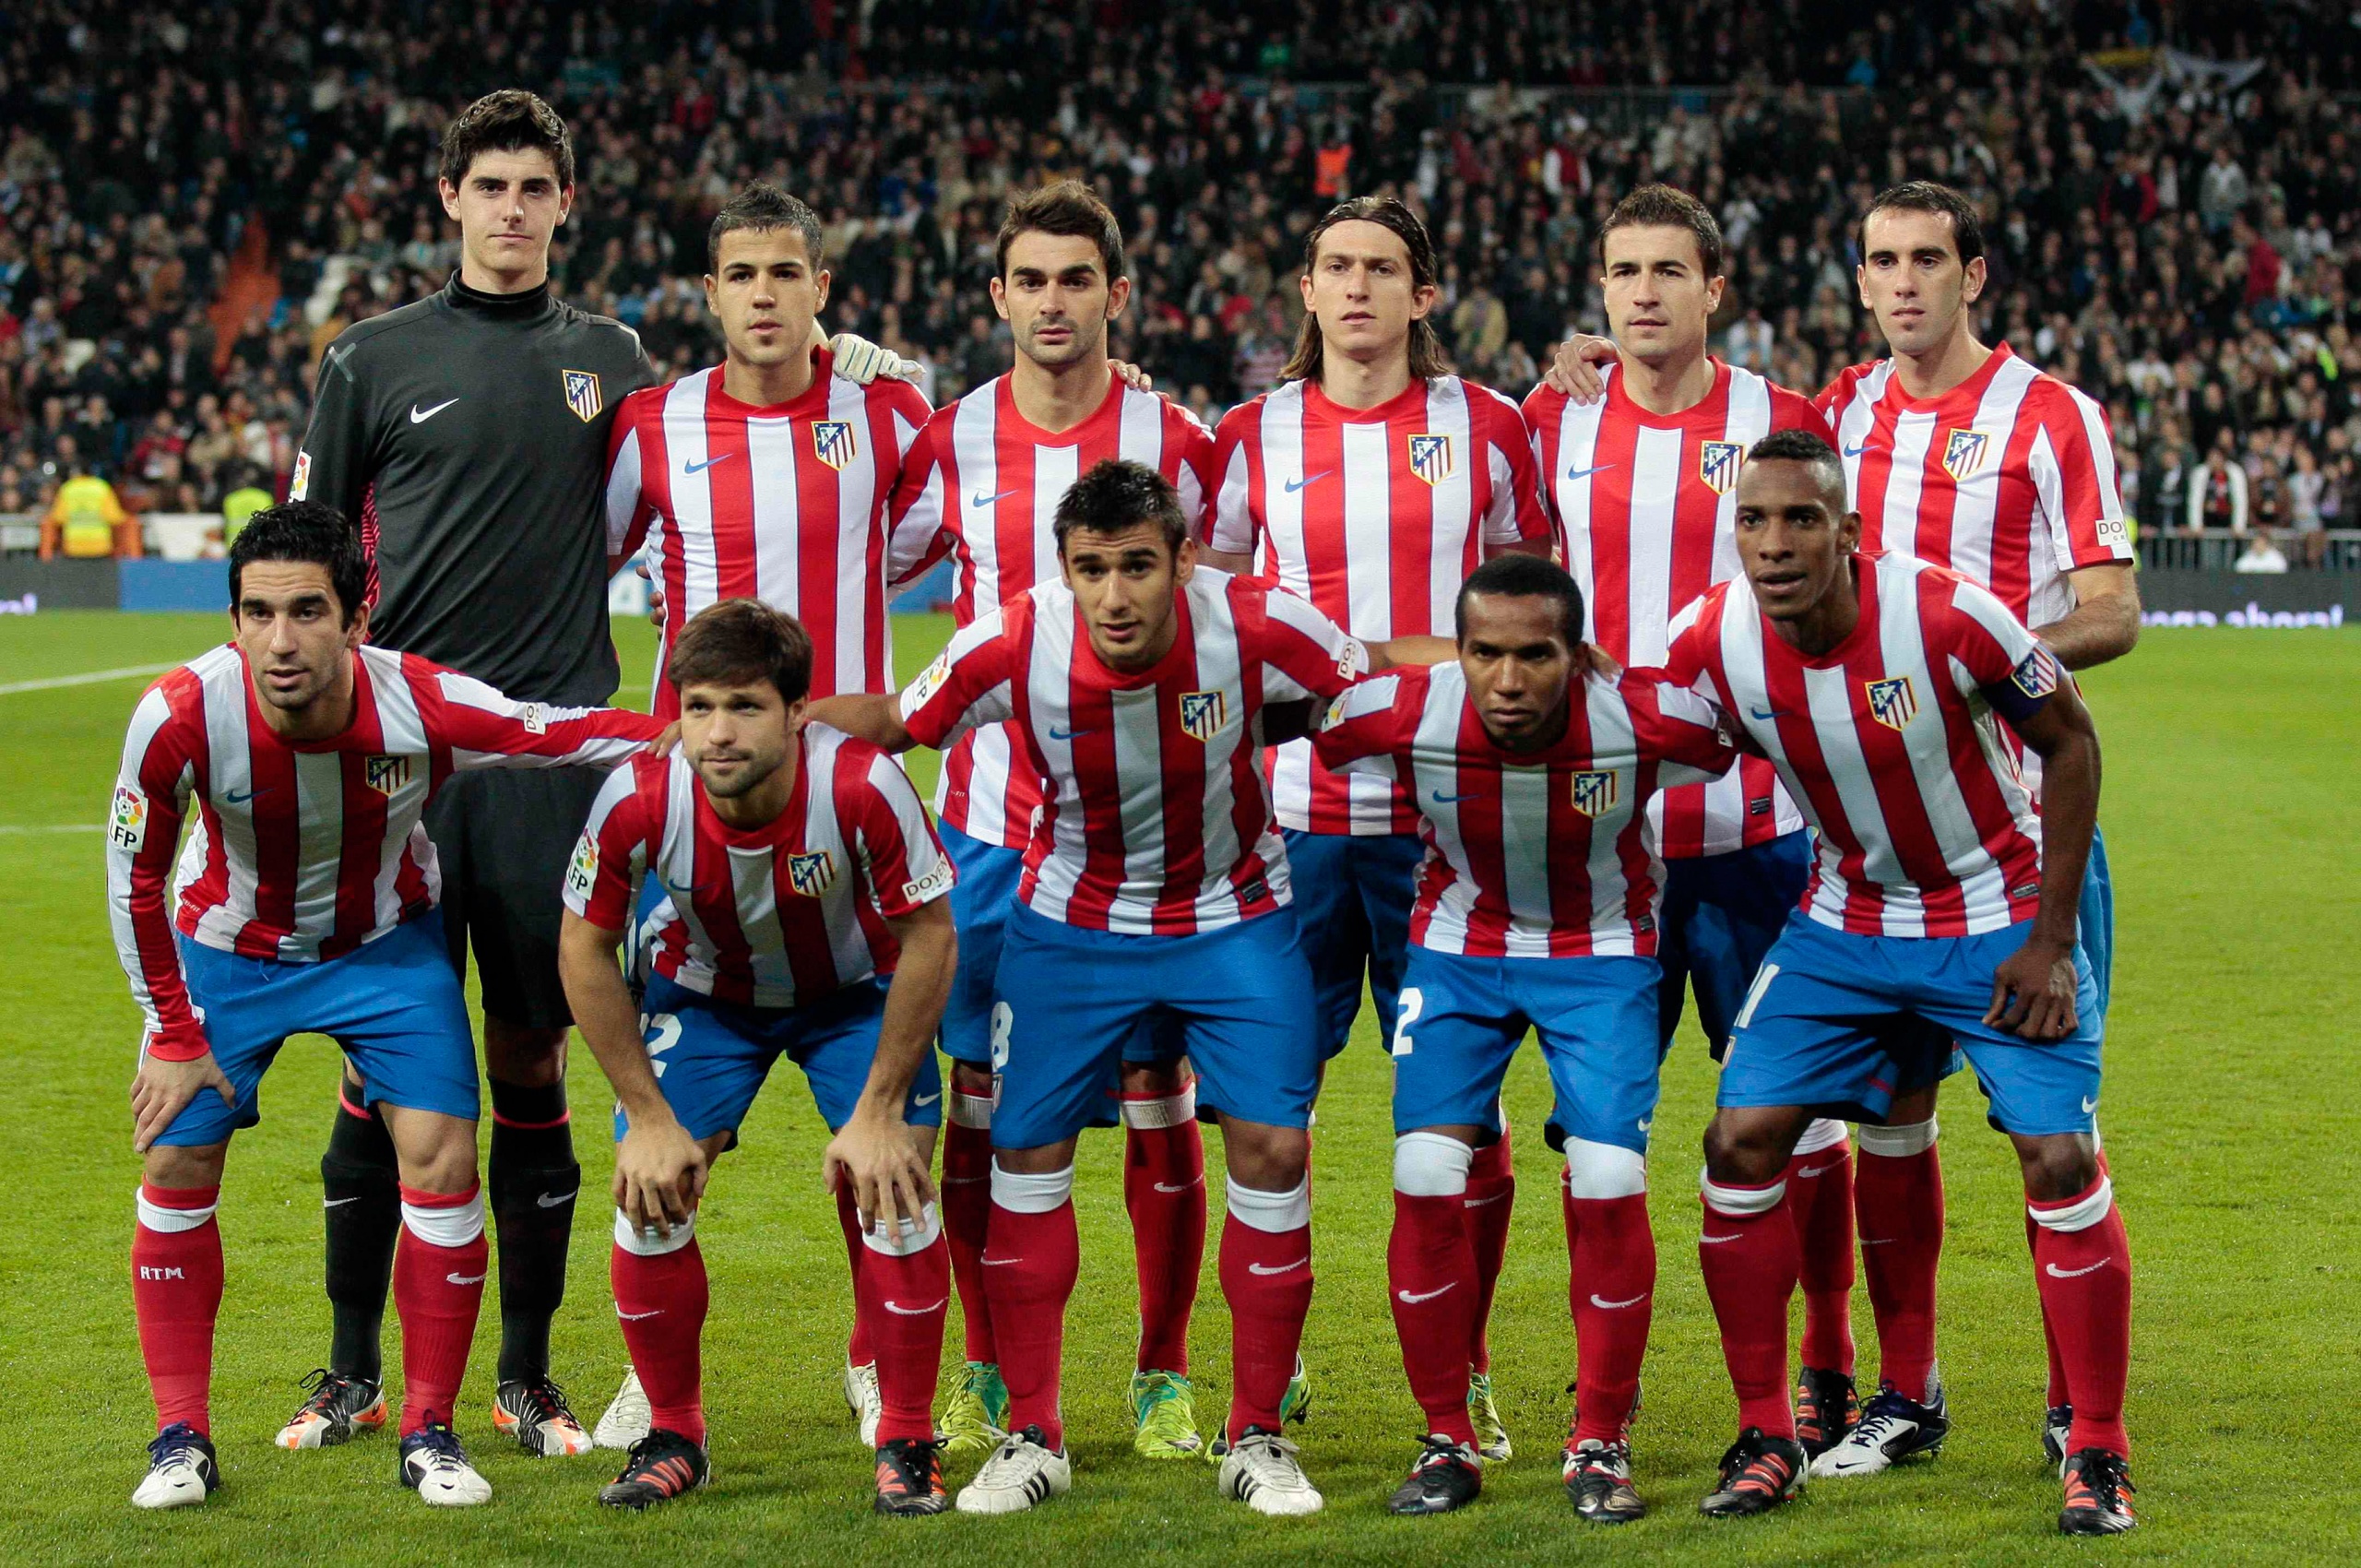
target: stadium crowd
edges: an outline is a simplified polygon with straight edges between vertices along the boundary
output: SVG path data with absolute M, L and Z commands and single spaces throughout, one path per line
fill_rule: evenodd
M 1650 178 L 1698 192 L 1719 214 L 1731 246 L 1718 351 L 1807 391 L 1881 350 L 1852 282 L 1855 215 L 1876 187 L 1910 175 L 1950 180 L 1984 204 L 1995 246 L 1978 327 L 2101 399 L 2110 412 L 2127 497 L 2142 528 L 2273 532 L 2299 565 L 2361 505 L 2360 182 L 2344 81 L 2361 34 L 2291 7 L 2248 18 L 2251 34 L 2161 38 L 2142 5 L 1756 7 L 1713 0 L 1623 24 L 1591 2 L 1523 12 L 1349 0 L 1224 7 L 1200 4 L 814 6 L 335 9 L 288 0 L 227 0 L 195 12 L 42 0 L 0 21 L 0 512 L 47 512 L 77 475 L 76 505 L 214 512 L 237 492 L 284 497 L 319 355 L 343 327 L 440 288 L 457 256 L 433 186 L 434 139 L 456 109 L 489 85 L 531 85 L 568 115 L 582 161 L 579 203 L 552 258 L 563 295 L 635 325 L 658 365 L 682 372 L 719 357 L 699 287 L 706 222 L 741 181 L 765 176 L 806 196 L 826 219 L 834 290 L 826 320 L 922 361 L 937 403 L 1004 367 L 1009 350 L 984 289 L 1006 193 L 1070 172 L 1096 183 L 1124 223 L 1136 291 L 1112 345 L 1207 418 L 1271 386 L 1295 336 L 1302 229 L 1339 195 L 1394 189 L 1424 213 L 1444 257 L 1438 326 L 1463 371 L 1520 396 L 1570 328 L 1598 329 L 1595 233 L 1617 196 Z

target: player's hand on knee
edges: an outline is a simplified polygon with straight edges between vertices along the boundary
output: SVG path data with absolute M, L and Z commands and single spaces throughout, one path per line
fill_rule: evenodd
M 897 1117 L 867 1117 L 857 1114 L 832 1138 L 824 1157 L 824 1180 L 832 1192 L 848 1182 L 855 1203 L 869 1226 L 882 1228 L 889 1237 L 898 1237 L 902 1219 L 916 1220 L 936 1195 L 929 1165 L 911 1129 Z
M 1993 997 L 1984 1021 L 2034 1041 L 2062 1039 L 2075 1028 L 2078 978 L 2070 947 L 2035 939 L 1995 967 Z
M 708 1158 L 704 1148 L 674 1120 L 631 1124 L 617 1149 L 614 1181 L 614 1202 L 635 1227 L 669 1236 L 674 1225 L 687 1222 L 695 1210 L 705 1184 Z
M 1597 366 L 1617 359 L 1617 350 L 1611 339 L 1578 334 L 1557 347 L 1544 384 L 1583 405 L 1596 401 L 1604 394 L 1604 379 Z
M 236 1106 L 236 1092 L 211 1052 L 187 1061 L 163 1061 L 143 1054 L 129 1093 L 135 1118 L 134 1151 L 144 1155 L 185 1108 L 208 1087 L 217 1092 L 233 1111 Z

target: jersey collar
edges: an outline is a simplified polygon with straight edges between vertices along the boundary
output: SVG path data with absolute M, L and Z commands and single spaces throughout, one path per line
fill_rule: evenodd
M 504 321 L 529 321 L 554 310 L 555 303 L 546 281 L 540 286 L 515 294 L 492 294 L 469 288 L 461 281 L 459 270 L 454 269 L 442 295 L 448 307 L 481 316 Z

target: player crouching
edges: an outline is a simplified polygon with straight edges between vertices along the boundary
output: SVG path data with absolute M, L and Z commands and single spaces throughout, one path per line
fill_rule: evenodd
M 475 1152 L 479 1100 L 471 1033 L 437 914 L 439 871 L 421 814 L 457 768 L 618 763 L 656 737 L 661 724 L 640 714 L 515 703 L 481 683 L 414 657 L 367 646 L 366 569 L 356 533 L 333 507 L 299 502 L 257 514 L 230 553 L 232 641 L 159 678 L 136 708 L 107 828 L 109 901 L 120 958 L 147 1023 L 131 1097 L 143 1173 L 131 1259 L 137 1325 L 160 1429 L 133 1503 L 151 1509 L 199 1504 L 219 1484 L 208 1415 L 209 1375 L 225 1268 L 216 1212 L 229 1138 L 258 1122 L 258 1083 L 290 1034 L 318 1031 L 337 1039 L 389 1132 L 397 1160 L 401 1223 L 391 1285 L 402 1328 L 405 1386 L 397 1474 L 428 1503 L 468 1506 L 491 1497 L 450 1427 L 483 1292 L 488 1253 Z M 200 816 L 180 863 L 177 921 L 167 887 L 192 796 Z M 373 1387 L 345 1429 L 383 1424 L 386 1406 Z
M 1656 1260 L 1646 1208 L 1646 1135 L 1659 1095 L 1657 909 L 1663 870 L 1648 839 L 1648 802 L 1661 787 L 1717 778 L 1738 756 L 1709 703 L 1647 672 L 1602 673 L 1583 641 L 1584 600 L 1573 577 L 1550 562 L 1513 554 L 1485 564 L 1457 596 L 1457 661 L 1364 682 L 1335 702 L 1314 742 L 1326 767 L 1388 778 L 1418 804 L 1426 852 L 1409 920 L 1411 944 L 1394 1040 L 1394 1212 L 1387 1279 L 1406 1370 L 1431 1435 L 1388 1506 L 1403 1515 L 1454 1511 L 1479 1494 L 1482 1467 L 1468 1405 L 1470 1348 L 1481 1330 L 1477 1260 L 1461 1214 L 1477 1146 L 1498 1137 L 1500 1087 L 1513 1051 L 1536 1028 L 1567 1142 L 1563 1203 L 1577 1348 L 1577 1418 L 1563 1463 L 1567 1490 L 1582 1519 L 1613 1525 L 1642 1516 L 1627 1441 L 1650 1324 Z
M 694 1221 L 712 1162 L 729 1148 L 769 1069 L 783 1053 L 802 1068 L 830 1129 L 825 1172 L 861 1238 L 854 1276 L 854 1307 L 877 1351 L 876 1511 L 931 1515 L 947 1507 L 931 1412 L 950 1281 L 930 1168 L 942 1089 L 931 1045 L 956 961 L 948 902 L 954 873 L 906 776 L 873 746 L 805 719 L 813 646 L 794 618 L 745 598 L 711 606 L 682 630 L 667 666 L 681 698 L 682 754 L 618 770 L 598 799 L 566 880 L 560 968 L 577 1024 L 618 1096 L 612 1284 L 623 1336 L 650 1408 L 650 1424 L 601 1503 L 645 1509 L 708 1481 L 699 1347 L 709 1295 Z M 659 882 L 677 916 L 658 932 L 643 1012 L 635 1006 L 614 956 L 631 919 L 631 883 L 641 873 Z

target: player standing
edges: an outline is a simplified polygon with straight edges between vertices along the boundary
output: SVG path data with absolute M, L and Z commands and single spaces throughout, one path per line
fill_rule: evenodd
M 1102 462 L 1065 492 L 1053 522 L 1062 576 L 976 618 L 898 698 L 848 697 L 815 706 L 814 716 L 896 751 L 920 743 L 941 748 L 980 726 L 1014 724 L 1026 748 L 1016 766 L 1046 782 L 1002 949 L 991 1034 L 999 1083 L 985 1277 L 1012 1432 L 957 1499 L 963 1512 L 1026 1510 L 1071 1485 L 1059 1396 L 1064 1313 L 1079 1267 L 1073 1181 L 1076 1134 L 1092 1122 L 1109 1074 L 1148 1023 L 1168 1020 L 1197 1071 L 1201 1102 L 1221 1117 L 1229 1178 L 1219 1278 L 1232 1314 L 1232 1394 L 1220 1491 L 1269 1515 L 1306 1515 L 1323 1506 L 1280 1423 L 1312 1288 L 1307 1129 L 1319 1057 L 1284 848 L 1275 832 L 1256 750 L 1278 732 L 1303 732 L 1310 703 L 1335 697 L 1386 646 L 1366 648 L 1291 593 L 1195 564 L 1196 548 L 1178 491 L 1144 464 Z
M 618 566 L 647 540 L 661 633 L 651 701 L 659 717 L 678 713 L 678 693 L 665 674 L 667 655 L 689 618 L 723 598 L 753 597 L 793 615 L 814 644 L 810 689 L 814 695 L 894 689 L 886 598 L 887 505 L 909 445 L 931 410 L 914 386 L 888 376 L 863 383 L 836 373 L 834 353 L 814 340 L 830 284 L 817 215 L 777 187 L 757 182 L 743 188 L 716 215 L 708 233 L 707 306 L 721 322 L 725 362 L 625 398 L 615 421 L 606 492 L 610 567 Z M 874 1448 L 880 1409 L 875 1357 L 857 1314 L 844 1381 L 865 1445 Z M 631 1372 L 593 1433 L 600 1446 L 627 1447 L 647 1432 L 651 1416 L 644 1390 Z M 672 910 L 651 881 L 637 913 L 643 932 L 662 929 Z M 860 1236 L 848 1229 L 848 1260 L 860 1270 Z
M 950 1279 L 929 1170 L 942 1090 L 931 1045 L 956 958 L 946 895 L 954 876 L 907 777 L 873 747 L 804 719 L 815 650 L 794 619 L 754 600 L 734 599 L 700 612 L 674 638 L 665 673 L 682 706 L 682 754 L 615 771 L 597 801 L 568 875 L 560 965 L 582 1030 L 618 1096 L 615 1240 L 610 1266 L 621 1324 L 652 1414 L 603 1503 L 639 1509 L 677 1497 L 708 1479 L 699 1350 L 709 1293 L 694 1223 L 712 1163 L 728 1149 L 771 1066 L 785 1053 L 802 1068 L 833 1135 L 825 1164 L 855 1249 L 856 1301 L 882 1392 L 875 1468 L 878 1513 L 937 1514 L 947 1505 L 931 1415 Z M 631 917 L 634 877 L 646 873 L 680 912 L 662 931 L 645 996 L 635 1004 L 614 959 Z
M 1599 367 L 1604 396 L 1585 404 L 1545 384 L 1527 397 L 1524 410 L 1537 437 L 1545 490 L 1590 610 L 1590 639 L 1622 665 L 1661 666 L 1672 618 L 1712 586 L 1738 575 L 1733 491 L 1745 450 L 1774 429 L 1827 430 L 1808 398 L 1707 354 L 1708 326 L 1724 292 L 1722 233 L 1710 210 L 1687 193 L 1655 184 L 1635 189 L 1614 208 L 1600 232 L 1601 287 L 1616 355 Z M 1667 1050 L 1691 989 L 1701 1028 L 1717 1063 L 1746 986 L 1799 899 L 1810 868 L 1809 837 L 1767 760 L 1749 756 L 1718 780 L 1666 790 L 1648 808 L 1666 870 L 1656 957 L 1664 971 L 1659 1045 Z M 1787 1173 L 1787 1197 L 1802 1243 L 1805 1316 L 1797 1413 L 1798 1436 L 1813 1457 L 1844 1438 L 1857 1413 L 1848 1301 L 1854 1277 L 1852 1164 L 1845 1123 L 1822 1118 L 1805 1132 Z M 1636 1242 L 1654 1249 L 1643 1212 Z
M 1387 1277 L 1409 1380 L 1430 1426 L 1424 1451 L 1389 1504 L 1394 1514 L 1442 1514 L 1474 1501 L 1482 1483 L 1464 1347 L 1479 1307 L 1477 1257 L 1462 1217 L 1475 1145 L 1493 1132 L 1501 1077 L 1525 1034 L 1537 1028 L 1566 1138 L 1563 1207 L 1576 1332 L 1580 1420 L 1569 1442 L 1565 1484 L 1581 1518 L 1613 1525 L 1642 1516 L 1628 1438 L 1650 1323 L 1656 1262 L 1646 1217 L 1646 1147 L 1658 1096 L 1658 861 L 1647 840 L 1648 806 L 1661 786 L 1721 775 L 1737 755 L 1708 704 L 1641 671 L 1612 677 L 1596 671 L 1582 637 L 1583 597 L 1572 576 L 1549 562 L 1506 556 L 1477 569 L 1457 595 L 1457 661 L 1360 683 L 1335 704 L 1315 740 L 1323 765 L 1390 779 L 1418 802 L 1425 846 L 1394 1051 L 1394 1214 Z
M 1242 575 L 1260 568 L 1362 639 L 1447 636 L 1459 584 L 1489 555 L 1508 550 L 1549 556 L 1554 544 L 1536 479 L 1531 434 L 1512 401 L 1453 374 L 1430 316 L 1439 294 L 1433 244 L 1417 215 L 1393 196 L 1362 196 L 1335 205 L 1308 233 L 1299 287 L 1307 313 L 1281 386 L 1225 416 L 1216 434 L 1217 492 L 1208 563 Z M 1324 1057 L 1343 1050 L 1362 1001 L 1365 971 L 1386 1039 L 1394 1029 L 1416 873 L 1422 858 L 1418 810 L 1393 780 L 1319 768 L 1308 740 L 1273 748 L 1267 759 L 1278 821 L 1287 842 L 1319 1003 Z M 1505 1248 L 1515 1189 L 1507 1128 L 1501 1123 L 1477 1154 L 1464 1210 L 1480 1265 L 1468 1394 L 1488 1457 L 1508 1459 L 1511 1446 L 1490 1395 L 1485 1324 Z
M 2086 709 L 2055 656 L 1999 599 L 1959 576 L 1897 552 L 1864 556 L 1837 455 L 1809 433 L 1787 430 L 1757 444 L 1740 476 L 1738 529 L 1745 580 L 1716 587 L 1685 614 L 1669 656 L 1668 676 L 1709 695 L 1774 763 L 1820 833 L 1809 899 L 1765 960 L 1736 1020 L 1706 1146 L 1701 1259 L 1739 1403 L 1740 1437 L 1725 1456 L 1707 1515 L 1760 1514 L 1791 1496 L 1804 1478 L 1785 1381 L 1787 1301 L 1797 1277 L 1797 1244 L 1781 1174 L 1813 1106 L 1849 1105 L 1866 1121 L 1886 1121 L 1894 1092 L 1959 1041 L 2021 1162 L 2039 1294 L 2072 1407 L 2059 1528 L 2067 1534 L 2113 1534 L 2133 1527 L 2121 1407 L 2129 1363 L 2130 1268 L 2128 1241 L 2096 1146 L 2101 1024 L 2095 979 L 2077 939 L 2077 908 L 2098 796 L 2100 749 Z M 2040 815 L 2002 727 L 2043 763 L 2046 800 Z
M 430 802 L 461 769 L 615 764 L 654 737 L 660 726 L 642 715 L 516 703 L 485 684 L 407 654 L 370 646 L 363 556 L 346 519 L 318 503 L 293 503 L 257 514 L 231 549 L 232 642 L 159 678 L 134 712 L 107 830 L 109 903 L 119 956 L 147 1023 L 131 1095 L 143 1173 L 131 1260 L 134 1297 L 159 1429 L 135 1504 L 156 1509 L 200 1503 L 219 1484 L 208 1408 L 213 1342 L 225 1271 L 216 1211 L 230 1136 L 259 1121 L 258 1083 L 290 1034 L 321 1032 L 335 1038 L 366 1087 L 349 1092 L 386 1129 L 397 1158 L 399 1237 L 390 1272 L 405 1343 L 399 1477 L 431 1504 L 480 1504 L 491 1489 L 469 1464 L 452 1427 L 489 1256 L 476 1163 L 477 1081 L 463 996 L 441 940 L 436 849 L 419 824 Z M 167 888 L 192 795 L 199 816 L 179 858 L 177 914 Z M 382 1396 L 353 1416 L 372 1427 L 386 1420 Z
M 992 303 L 1011 327 L 1017 353 L 1011 370 L 934 413 L 911 448 L 896 498 L 892 578 L 905 582 L 947 553 L 956 564 L 955 622 L 961 628 L 1058 573 L 1051 521 L 1070 486 L 1099 462 L 1117 457 L 1143 463 L 1172 481 L 1193 530 L 1205 507 L 1212 438 L 1183 407 L 1125 384 L 1107 360 L 1107 328 L 1130 299 L 1121 234 L 1111 211 L 1083 184 L 1064 181 L 1014 197 L 998 234 Z M 1014 726 L 987 725 L 961 737 L 945 756 L 935 802 L 943 842 L 960 872 L 951 900 L 960 936 L 960 975 L 943 1021 L 943 1048 L 954 1060 L 944 1149 L 943 1213 L 966 1325 L 966 1370 L 941 1422 L 955 1450 L 992 1447 L 1004 1433 L 1008 1393 L 1000 1374 L 981 1265 L 990 1215 L 993 979 L 1042 785 L 1022 764 L 1024 742 Z M 1141 1333 L 1130 1391 L 1136 1452 L 1154 1458 L 1200 1454 L 1186 1347 L 1207 1225 L 1203 1147 L 1187 1070 L 1143 1036 L 1121 1071 L 1120 1116 L 1125 1128 L 1124 1190 L 1139 1285 Z

